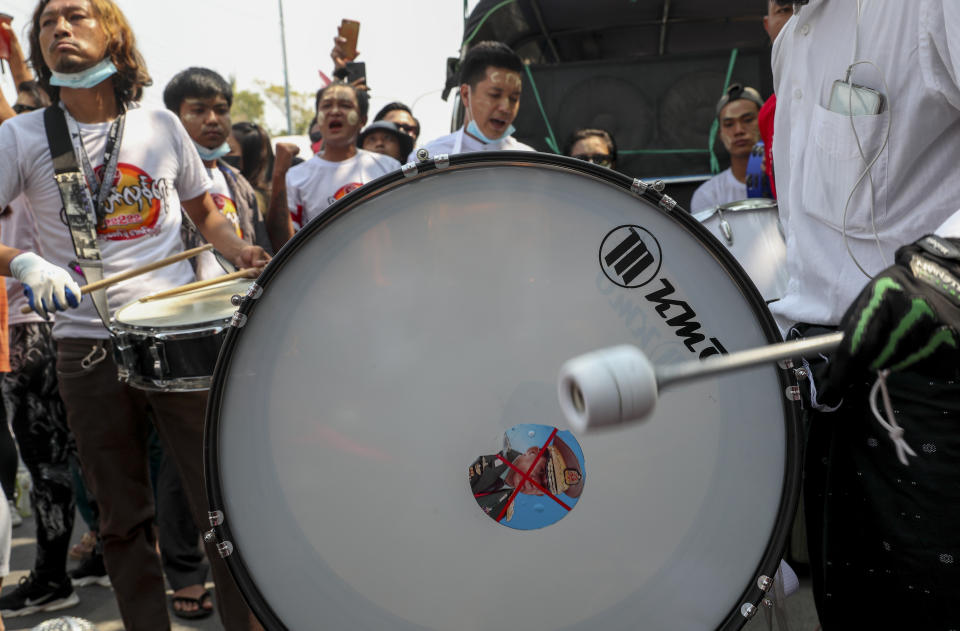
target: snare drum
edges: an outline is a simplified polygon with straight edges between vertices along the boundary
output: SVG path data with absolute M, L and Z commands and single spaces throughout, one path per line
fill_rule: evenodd
M 767 304 L 782 298 L 786 291 L 789 278 L 786 268 L 786 247 L 775 199 L 753 198 L 727 204 L 694 214 L 695 218 L 706 226 L 710 232 L 728 248 L 756 285 Z
M 231 319 L 236 310 L 231 301 L 232 295 L 245 294 L 253 281 L 249 279 L 240 279 L 159 299 L 144 302 L 136 301 L 121 308 L 115 313 L 112 323 L 115 353 L 120 379 L 137 388 L 154 391 L 191 391 L 208 389 L 217 357 Z
M 206 473 L 213 539 L 252 608 L 268 629 L 360 629 L 485 631 L 502 626 L 531 631 L 617 629 L 739 629 L 756 607 L 777 568 L 798 496 L 798 425 L 785 374 L 772 364 L 662 392 L 652 419 L 614 431 L 573 435 L 565 425 L 555 392 L 558 369 L 565 360 L 590 350 L 626 343 L 639 345 L 656 362 L 673 362 L 775 342 L 780 337 L 762 299 L 731 258 L 692 217 L 640 182 L 585 162 L 546 154 L 492 152 L 443 157 L 384 176 L 343 199 L 295 235 L 271 263 L 239 309 L 215 370 L 205 429 Z

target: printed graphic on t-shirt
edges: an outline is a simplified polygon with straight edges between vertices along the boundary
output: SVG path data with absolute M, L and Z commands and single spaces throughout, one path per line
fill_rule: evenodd
M 106 215 L 96 228 L 99 236 L 108 240 L 127 240 L 160 233 L 160 218 L 167 199 L 167 184 L 164 179 L 154 180 L 150 175 L 134 165 L 119 162 L 113 186 L 106 203 Z M 102 165 L 96 169 L 98 176 L 102 171 Z
M 349 193 L 361 187 L 362 183 L 358 182 L 354 182 L 345 185 L 336 191 L 333 196 L 328 198 L 328 203 L 331 204 L 340 199 Z
M 243 238 L 243 233 L 241 228 L 237 209 L 233 200 L 226 196 L 219 193 L 212 193 L 211 195 L 219 210 L 230 222 L 233 226 L 238 237 Z

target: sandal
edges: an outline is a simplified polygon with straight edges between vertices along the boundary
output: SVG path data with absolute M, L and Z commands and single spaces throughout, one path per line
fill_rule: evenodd
M 212 596 L 209 590 L 205 590 L 198 599 L 184 596 L 171 596 L 171 609 L 174 615 L 183 619 L 200 619 L 208 617 L 213 614 L 213 608 L 206 609 L 203 605 L 210 602 L 212 606 Z M 178 602 L 182 605 L 195 604 L 197 608 L 196 610 L 189 610 L 179 609 L 175 606 Z
M 80 542 L 72 546 L 68 553 L 69 558 L 74 560 L 83 561 L 91 557 L 95 547 L 97 538 L 95 532 L 91 531 L 82 535 Z

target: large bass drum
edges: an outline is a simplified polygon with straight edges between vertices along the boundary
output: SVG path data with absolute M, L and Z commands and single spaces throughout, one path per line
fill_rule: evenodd
M 574 159 L 525 152 L 445 156 L 384 176 L 334 204 L 285 246 L 243 300 L 218 359 L 206 420 L 206 469 L 214 537 L 250 606 L 268 629 L 484 631 L 503 626 L 529 631 L 738 629 L 755 608 L 777 567 L 792 518 L 799 482 L 798 426 L 785 373 L 773 365 L 712 378 L 662 393 L 654 417 L 643 423 L 575 437 L 565 425 L 554 388 L 561 363 L 587 351 L 624 343 L 639 345 L 655 363 L 675 362 L 778 341 L 779 336 L 760 296 L 730 254 L 681 208 L 639 181 Z

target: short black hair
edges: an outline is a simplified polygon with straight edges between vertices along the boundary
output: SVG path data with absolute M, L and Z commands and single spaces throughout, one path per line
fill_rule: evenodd
M 382 107 L 378 112 L 374 118 L 374 122 L 376 122 L 384 119 L 387 114 L 392 111 L 403 111 L 408 113 L 412 117 L 416 126 L 417 137 L 419 136 L 420 130 L 420 121 L 414 116 L 410 107 L 403 103 L 395 101 Z
M 361 119 L 366 118 L 369 110 L 369 96 L 365 90 L 359 90 L 350 84 L 339 80 L 335 80 L 326 86 L 318 90 L 316 94 L 314 111 L 316 112 L 326 90 L 337 87 L 345 87 L 351 89 L 355 93 L 358 105 L 358 108 Z
M 183 101 L 188 98 L 210 98 L 223 95 L 229 106 L 232 106 L 233 93 L 230 85 L 221 75 L 210 69 L 199 67 L 190 67 L 174 76 L 166 86 L 163 93 L 164 104 L 167 108 L 177 114 Z
M 468 84 L 473 88 L 485 78 L 488 67 L 501 67 L 519 73 L 523 73 L 523 64 L 521 58 L 508 46 L 502 42 L 492 41 L 483 41 L 478 43 L 467 52 L 460 67 L 459 74 L 459 84 Z
M 616 143 L 612 134 L 604 129 L 596 128 L 582 128 L 573 132 L 568 138 L 564 148 L 564 155 L 571 156 L 574 145 L 578 142 L 587 138 L 593 137 L 597 137 L 606 142 L 610 154 L 615 164 L 617 157 L 617 150 Z
M 404 111 L 413 116 L 412 111 L 410 107 L 400 102 L 394 101 L 382 107 L 374 117 L 374 122 L 381 120 L 391 111 Z

